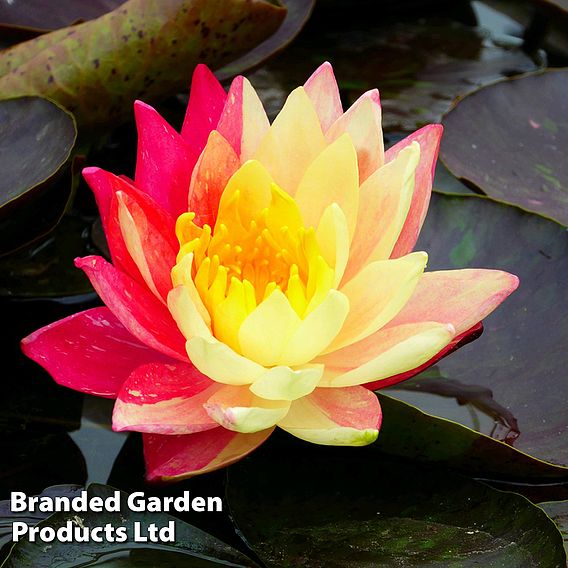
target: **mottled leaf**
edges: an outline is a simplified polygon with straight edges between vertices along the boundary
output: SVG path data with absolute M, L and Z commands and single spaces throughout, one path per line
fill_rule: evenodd
M 568 385 L 566 381 L 566 340 L 568 329 L 566 283 L 568 276 L 568 234 L 562 226 L 539 216 L 477 196 L 434 196 L 417 249 L 429 252 L 429 270 L 483 267 L 502 269 L 518 275 L 521 283 L 519 289 L 484 322 L 485 333 L 477 340 L 437 363 L 437 378 L 428 372 L 385 392 L 416 406 L 429 414 L 458 422 L 540 460 L 564 466 L 568 465 L 568 447 L 565 442 L 568 429 Z M 487 463 L 488 474 L 494 470 L 495 463 Z M 440 388 L 451 389 L 441 394 Z M 421 383 L 425 375 L 430 381 Z
M 0 166 L 2 173 L 0 180 L 0 230 L 3 234 L 0 255 L 24 244 L 51 230 L 61 217 L 71 190 L 69 170 L 66 166 L 75 143 L 77 133 L 73 116 L 51 101 L 38 97 L 21 97 L 0 101 Z
M 492 197 L 556 219 L 564 224 L 568 224 L 568 119 L 568 69 L 551 71 L 503 81 L 479 90 L 460 101 L 444 118 L 445 132 L 441 147 L 441 157 L 454 175 L 476 185 L 484 192 Z
M 188 87 L 192 69 L 201 61 L 213 68 L 220 67 L 251 49 L 268 37 L 278 28 L 286 13 L 282 6 L 263 0 L 166 0 L 159 2 L 148 0 L 128 0 L 125 4 L 95 20 L 51 32 L 0 53 L 0 97 L 24 95 L 43 95 L 58 102 L 75 114 L 79 126 L 98 127 L 115 123 L 131 115 L 133 99 L 138 98 L 150 103 Z
M 255 563 L 239 552 L 207 533 L 166 513 L 132 512 L 127 505 L 127 493 L 120 492 L 121 503 L 119 512 L 95 512 L 89 511 L 80 513 L 80 525 L 84 527 L 104 527 L 107 523 L 115 527 L 125 527 L 129 538 L 127 542 L 111 542 L 105 539 L 101 542 L 74 542 L 62 543 L 55 540 L 48 547 L 40 539 L 33 542 L 27 539 L 20 540 L 14 546 L 2 568 L 19 568 L 25 566 L 34 566 L 34 568 L 46 568 L 56 565 L 83 566 L 95 562 L 103 564 L 105 560 L 110 560 L 114 554 L 135 551 L 154 550 L 155 565 L 165 568 L 167 566 L 228 566 L 236 568 L 255 567 Z M 175 542 L 134 542 L 134 524 L 139 523 L 141 535 L 147 534 L 149 525 L 154 524 L 159 528 L 167 527 L 171 521 L 175 521 Z M 77 527 L 77 520 L 74 512 L 62 512 L 53 514 L 36 526 L 58 529 L 70 522 Z M 106 485 L 92 484 L 87 487 L 88 498 L 97 497 L 105 499 L 114 495 L 115 489 Z M 164 551 L 167 562 L 161 562 L 162 555 L 155 554 Z
M 285 0 L 287 11 L 286 17 L 277 32 L 246 54 L 238 59 L 220 69 L 215 73 L 220 80 L 226 80 L 244 72 L 252 70 L 257 67 L 270 57 L 277 54 L 288 46 L 298 34 L 307 22 L 311 14 L 315 4 L 315 0 Z
M 378 454 L 371 448 L 335 448 L 303 445 L 296 440 L 287 447 L 278 446 L 272 438 L 252 455 L 229 470 L 227 496 L 233 518 L 245 539 L 268 567 L 286 568 L 291 567 L 327 568 L 448 567 L 498 566 L 502 568 L 564 567 L 566 560 L 559 532 L 541 510 L 519 495 L 499 491 L 458 475 Z

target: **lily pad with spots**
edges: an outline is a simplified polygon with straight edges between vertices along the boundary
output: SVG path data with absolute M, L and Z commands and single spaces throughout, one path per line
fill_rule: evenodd
M 253 48 L 275 32 L 284 18 L 286 10 L 280 3 L 263 0 L 240 1 L 172 0 L 163 3 L 150 0 L 129 0 L 116 9 L 94 20 L 48 33 L 0 52 L 0 98 L 24 95 L 40 95 L 55 100 L 73 113 L 79 125 L 99 129 L 113 125 L 131 116 L 133 100 L 139 98 L 151 104 L 188 87 L 192 69 L 199 63 L 204 63 L 214 69 L 226 64 Z
M 561 69 L 505 80 L 479 90 L 459 101 L 444 118 L 445 132 L 441 147 L 442 159 L 454 175 L 476 185 L 485 193 L 494 198 L 552 218 L 564 224 L 568 224 L 568 119 L 568 69 Z

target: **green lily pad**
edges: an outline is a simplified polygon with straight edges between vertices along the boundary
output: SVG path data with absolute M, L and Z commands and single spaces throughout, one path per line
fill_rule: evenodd
M 568 552 L 568 501 L 563 501 L 546 502 L 538 504 L 557 525 L 563 537 L 565 550 Z
M 0 28 L 13 28 L 29 30 L 39 33 L 49 31 L 98 17 L 124 3 L 125 0 L 91 0 L 87 3 L 83 0 L 66 0 L 65 2 L 40 0 L 27 0 L 23 2 L 0 2 Z
M 124 5 L 94 20 L 46 34 L 15 46 L 0 53 L 0 98 L 24 95 L 42 95 L 58 102 L 74 113 L 79 126 L 104 127 L 131 116 L 133 99 L 140 98 L 151 103 L 188 88 L 192 68 L 201 61 L 216 69 L 253 48 L 275 32 L 284 18 L 286 11 L 279 3 L 262 0 L 247 2 L 226 2 L 213 5 L 205 0 L 175 0 L 164 2 L 149 0 L 128 0 Z
M 437 363 L 436 368 L 384 392 L 417 407 L 426 413 L 456 422 L 502 442 L 539 460 L 562 466 L 568 465 L 568 447 L 566 443 L 568 428 L 568 389 L 566 381 L 566 338 L 568 334 L 568 297 L 565 289 L 568 276 L 568 234 L 563 226 L 539 216 L 477 196 L 444 196 L 435 194 L 417 248 L 429 252 L 429 270 L 486 267 L 502 269 L 518 275 L 521 283 L 519 289 L 484 322 L 485 332 L 479 339 Z M 494 471 L 495 464 L 488 462 L 487 471 Z M 518 477 L 524 476 L 519 467 Z
M 251 568 L 257 565 L 253 561 L 216 538 L 166 513 L 146 512 L 132 512 L 127 505 L 127 493 L 120 492 L 121 503 L 120 512 L 81 512 L 79 523 L 85 527 L 104 527 L 108 522 L 114 527 L 124 527 L 129 537 L 127 542 L 78 542 L 62 543 L 55 540 L 48 547 L 41 541 L 20 540 L 15 544 L 1 568 L 19 568 L 25 566 L 34 566 L 34 568 L 47 568 L 55 565 L 82 566 L 95 562 L 103 564 L 112 559 L 115 554 L 123 555 L 135 551 L 153 550 L 156 559 L 156 553 L 163 552 L 169 562 L 160 561 L 161 553 L 155 566 L 229 566 L 237 568 Z M 147 534 L 149 525 L 154 524 L 159 528 L 166 527 L 170 521 L 175 521 L 175 542 L 145 543 L 133 541 L 135 523 L 139 523 L 141 534 Z M 56 530 L 70 522 L 76 526 L 78 522 L 74 512 L 66 513 L 62 512 L 53 514 L 38 524 L 39 527 L 51 527 Z M 90 484 L 87 489 L 88 498 L 97 497 L 105 499 L 114 495 L 115 488 L 99 484 Z M 68 488 L 63 488 L 64 492 L 68 493 Z M 175 559 L 182 559 L 176 564 Z
M 307 22 L 312 12 L 315 5 L 315 0 L 285 0 L 287 11 L 286 17 L 277 32 L 249 52 L 245 55 L 220 69 L 215 73 L 220 80 L 227 80 L 246 71 L 251 71 L 256 68 L 270 57 L 275 55 L 287 47 L 295 38 Z
M 555 219 L 564 224 L 568 224 L 568 165 L 565 158 L 568 152 L 568 69 L 550 71 L 502 81 L 481 89 L 461 100 L 444 118 L 445 132 L 441 147 L 442 159 L 454 175 L 476 185 L 485 193 L 498 200 L 514 204 Z
M 59 224 L 44 240 L 33 243 L 30 247 L 0 258 L 0 296 L 16 298 L 58 298 L 74 296 L 95 295 L 87 277 L 79 270 L 75 268 L 73 261 L 77 256 L 93 255 L 94 249 L 89 239 L 89 231 L 90 223 L 75 217 L 65 216 Z
M 497 440 L 461 424 L 428 414 L 409 404 L 385 394 L 389 391 L 381 391 L 379 396 L 383 413 L 383 422 L 378 440 L 373 447 L 380 451 L 458 470 L 468 474 L 492 479 L 529 480 L 535 483 L 542 483 L 544 479 L 566 478 L 568 471 L 564 468 L 545 463 L 515 449 L 503 441 Z M 424 379 L 423 375 L 417 382 L 409 381 L 409 385 L 420 387 Z M 441 389 L 448 386 L 445 378 L 437 379 Z M 477 388 L 469 391 L 479 392 L 484 390 Z
M 329 60 L 333 65 L 344 100 L 351 103 L 365 91 L 376 87 L 380 90 L 383 107 L 383 126 L 385 130 L 411 131 L 429 122 L 439 122 L 455 97 L 507 75 L 529 71 L 537 68 L 535 63 L 515 45 L 506 46 L 493 43 L 485 33 L 447 18 L 432 18 L 416 23 L 377 24 L 374 11 L 364 25 L 352 26 L 346 30 L 342 18 L 337 18 L 315 29 L 310 25 L 309 33 L 301 34 L 289 48 L 250 77 L 252 83 L 258 89 L 270 116 L 274 116 L 281 107 L 290 90 L 302 83 L 323 60 Z
M 61 217 L 71 190 L 71 181 L 66 167 L 75 143 L 77 133 L 74 119 L 72 115 L 51 101 L 38 97 L 20 97 L 0 101 L 0 165 L 3 172 L 0 181 L 0 229 L 3 235 L 0 254 L 4 254 L 51 230 Z
M 295 440 L 287 445 L 269 440 L 263 447 L 229 470 L 227 496 L 232 516 L 242 536 L 268 567 L 353 568 L 419 567 L 449 567 L 497 566 L 501 568 L 564 567 L 566 562 L 561 536 L 555 526 L 541 510 L 520 495 L 495 490 L 484 484 L 444 471 L 377 454 L 372 448 L 336 448 L 307 446 Z

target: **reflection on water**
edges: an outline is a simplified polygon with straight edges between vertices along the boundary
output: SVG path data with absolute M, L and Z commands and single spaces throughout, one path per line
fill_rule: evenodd
M 483 386 L 467 384 L 460 381 L 442 376 L 437 368 L 434 367 L 418 378 L 398 384 L 391 389 L 387 389 L 388 393 L 427 412 L 461 423 L 473 429 L 487 434 L 493 438 L 513 446 L 520 433 L 518 422 L 512 412 L 495 400 L 491 389 Z
M 106 483 L 109 477 L 115 460 L 123 446 L 127 436 L 128 432 L 114 432 L 111 428 L 111 418 L 114 401 L 97 397 L 86 395 L 83 404 L 83 410 L 80 429 L 70 433 L 71 437 L 80 449 L 85 457 L 88 475 L 87 483 Z

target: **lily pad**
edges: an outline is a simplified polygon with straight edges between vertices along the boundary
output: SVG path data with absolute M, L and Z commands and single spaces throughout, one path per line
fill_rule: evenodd
M 80 126 L 102 127 L 130 117 L 133 99 L 141 98 L 150 103 L 157 101 L 188 87 L 191 70 L 200 61 L 215 69 L 246 53 L 275 32 L 284 18 L 286 11 L 279 3 L 262 0 L 217 3 L 213 6 L 206 0 L 175 0 L 157 3 L 152 0 L 128 0 L 124 5 L 94 20 L 52 32 L 17 45 L 0 53 L 0 98 L 24 95 L 41 95 L 59 102 L 74 114 Z
M 25 566 L 34 566 L 34 568 L 47 568 L 53 566 L 55 561 L 60 565 L 81 566 L 100 561 L 110 560 L 114 554 L 135 551 L 153 550 L 155 558 L 156 552 L 163 551 L 169 559 L 182 557 L 191 558 L 191 562 L 165 563 L 159 561 L 154 565 L 165 566 L 231 566 L 237 568 L 251 568 L 257 565 L 253 561 L 216 538 L 166 513 L 132 512 L 127 505 L 127 494 L 121 491 L 120 496 L 121 501 L 120 512 L 81 512 L 79 522 L 73 512 L 67 513 L 55 513 L 39 523 L 38 527 L 51 527 L 56 530 L 70 522 L 75 526 L 79 523 L 84 527 L 103 527 L 108 523 L 115 527 L 124 527 L 129 537 L 127 542 L 78 542 L 61 543 L 55 540 L 48 547 L 41 541 L 30 542 L 26 539 L 18 541 L 13 547 L 7 560 L 2 564 L 2 568 L 19 568 Z M 139 523 L 141 535 L 147 534 L 149 525 L 154 524 L 159 528 L 167 527 L 170 521 L 175 521 L 175 542 L 167 543 L 133 542 L 134 524 Z M 114 495 L 115 488 L 99 484 L 91 484 L 87 489 L 88 498 L 97 497 L 105 499 Z M 168 552 L 177 554 L 170 556 Z
M 502 568 L 564 567 L 566 562 L 561 536 L 554 525 L 541 510 L 519 495 L 499 491 L 456 474 L 379 455 L 370 448 L 336 448 L 301 445 L 297 440 L 285 447 L 270 440 L 262 448 L 229 470 L 227 496 L 233 518 L 243 537 L 268 567 L 353 568 L 414 567 L 419 566 L 448 567 L 498 566 Z
M 563 537 L 565 549 L 568 553 L 568 501 L 557 501 L 555 502 L 548 502 L 540 503 L 539 505 L 557 525 Z
M 566 282 L 568 278 L 568 234 L 563 226 L 536 215 L 477 196 L 443 196 L 435 193 L 417 249 L 429 251 L 429 270 L 486 267 L 502 269 L 519 275 L 521 283 L 519 289 L 484 322 L 485 332 L 479 339 L 437 363 L 436 368 L 384 392 L 415 406 L 429 414 L 454 421 L 502 442 L 539 460 L 562 466 L 568 465 L 566 437 L 568 430 L 568 389 L 566 381 L 566 339 L 568 332 Z M 440 393 L 440 387 L 454 390 Z M 488 462 L 488 473 L 495 465 Z
M 483 192 L 492 197 L 550 217 L 568 225 L 568 164 L 565 158 L 568 153 L 568 69 L 561 69 L 506 80 L 481 89 L 461 100 L 444 118 L 445 132 L 441 147 L 442 159 L 454 175 L 478 186 Z
M 40 0 L 27 0 L 23 2 L 12 2 L 8 1 L 0 2 L 0 28 L 14 28 L 30 30 L 39 33 L 49 31 L 98 17 L 124 3 L 125 0 L 91 0 L 87 3 L 83 0 L 66 0 L 65 2 Z
M 0 166 L 3 172 L 0 181 L 0 229 L 4 235 L 0 249 L 0 255 L 16 248 L 50 230 L 60 219 L 71 190 L 70 176 L 66 176 L 66 167 L 76 140 L 77 133 L 73 116 L 51 101 L 38 97 L 21 97 L 0 101 Z
M 503 441 L 497 440 L 458 423 L 430 415 L 409 404 L 385 394 L 389 391 L 381 391 L 379 396 L 383 413 L 383 422 L 378 440 L 373 447 L 380 451 L 454 469 L 472 475 L 494 479 L 520 480 L 525 482 L 529 480 L 535 483 L 566 477 L 568 473 L 566 469 L 537 460 L 526 454 L 515 449 Z M 445 378 L 437 378 L 439 389 L 452 389 Z M 462 394 L 455 399 L 460 404 L 474 404 Z M 423 375 L 418 382 L 409 381 L 408 386 L 421 387 L 425 379 Z M 491 392 L 486 389 L 470 389 L 470 397 L 472 392 Z
M 239 74 L 251 71 L 256 68 L 270 57 L 275 55 L 287 47 L 294 39 L 306 24 L 315 6 L 315 0 L 285 0 L 287 11 L 286 17 L 277 32 L 249 52 L 245 55 L 220 69 L 215 73 L 220 80 L 227 80 Z
M 274 116 L 282 105 L 289 91 L 297 85 L 302 84 L 322 60 L 332 61 L 344 101 L 351 103 L 368 89 L 380 88 L 383 107 L 383 127 L 387 130 L 411 131 L 429 122 L 439 122 L 455 97 L 510 74 L 535 70 L 538 66 L 516 44 L 506 45 L 493 43 L 485 33 L 450 19 L 432 18 L 416 23 L 377 24 L 374 11 L 364 24 L 346 29 L 340 17 L 299 36 L 289 48 L 250 77 L 252 83 L 258 89 L 270 115 Z

